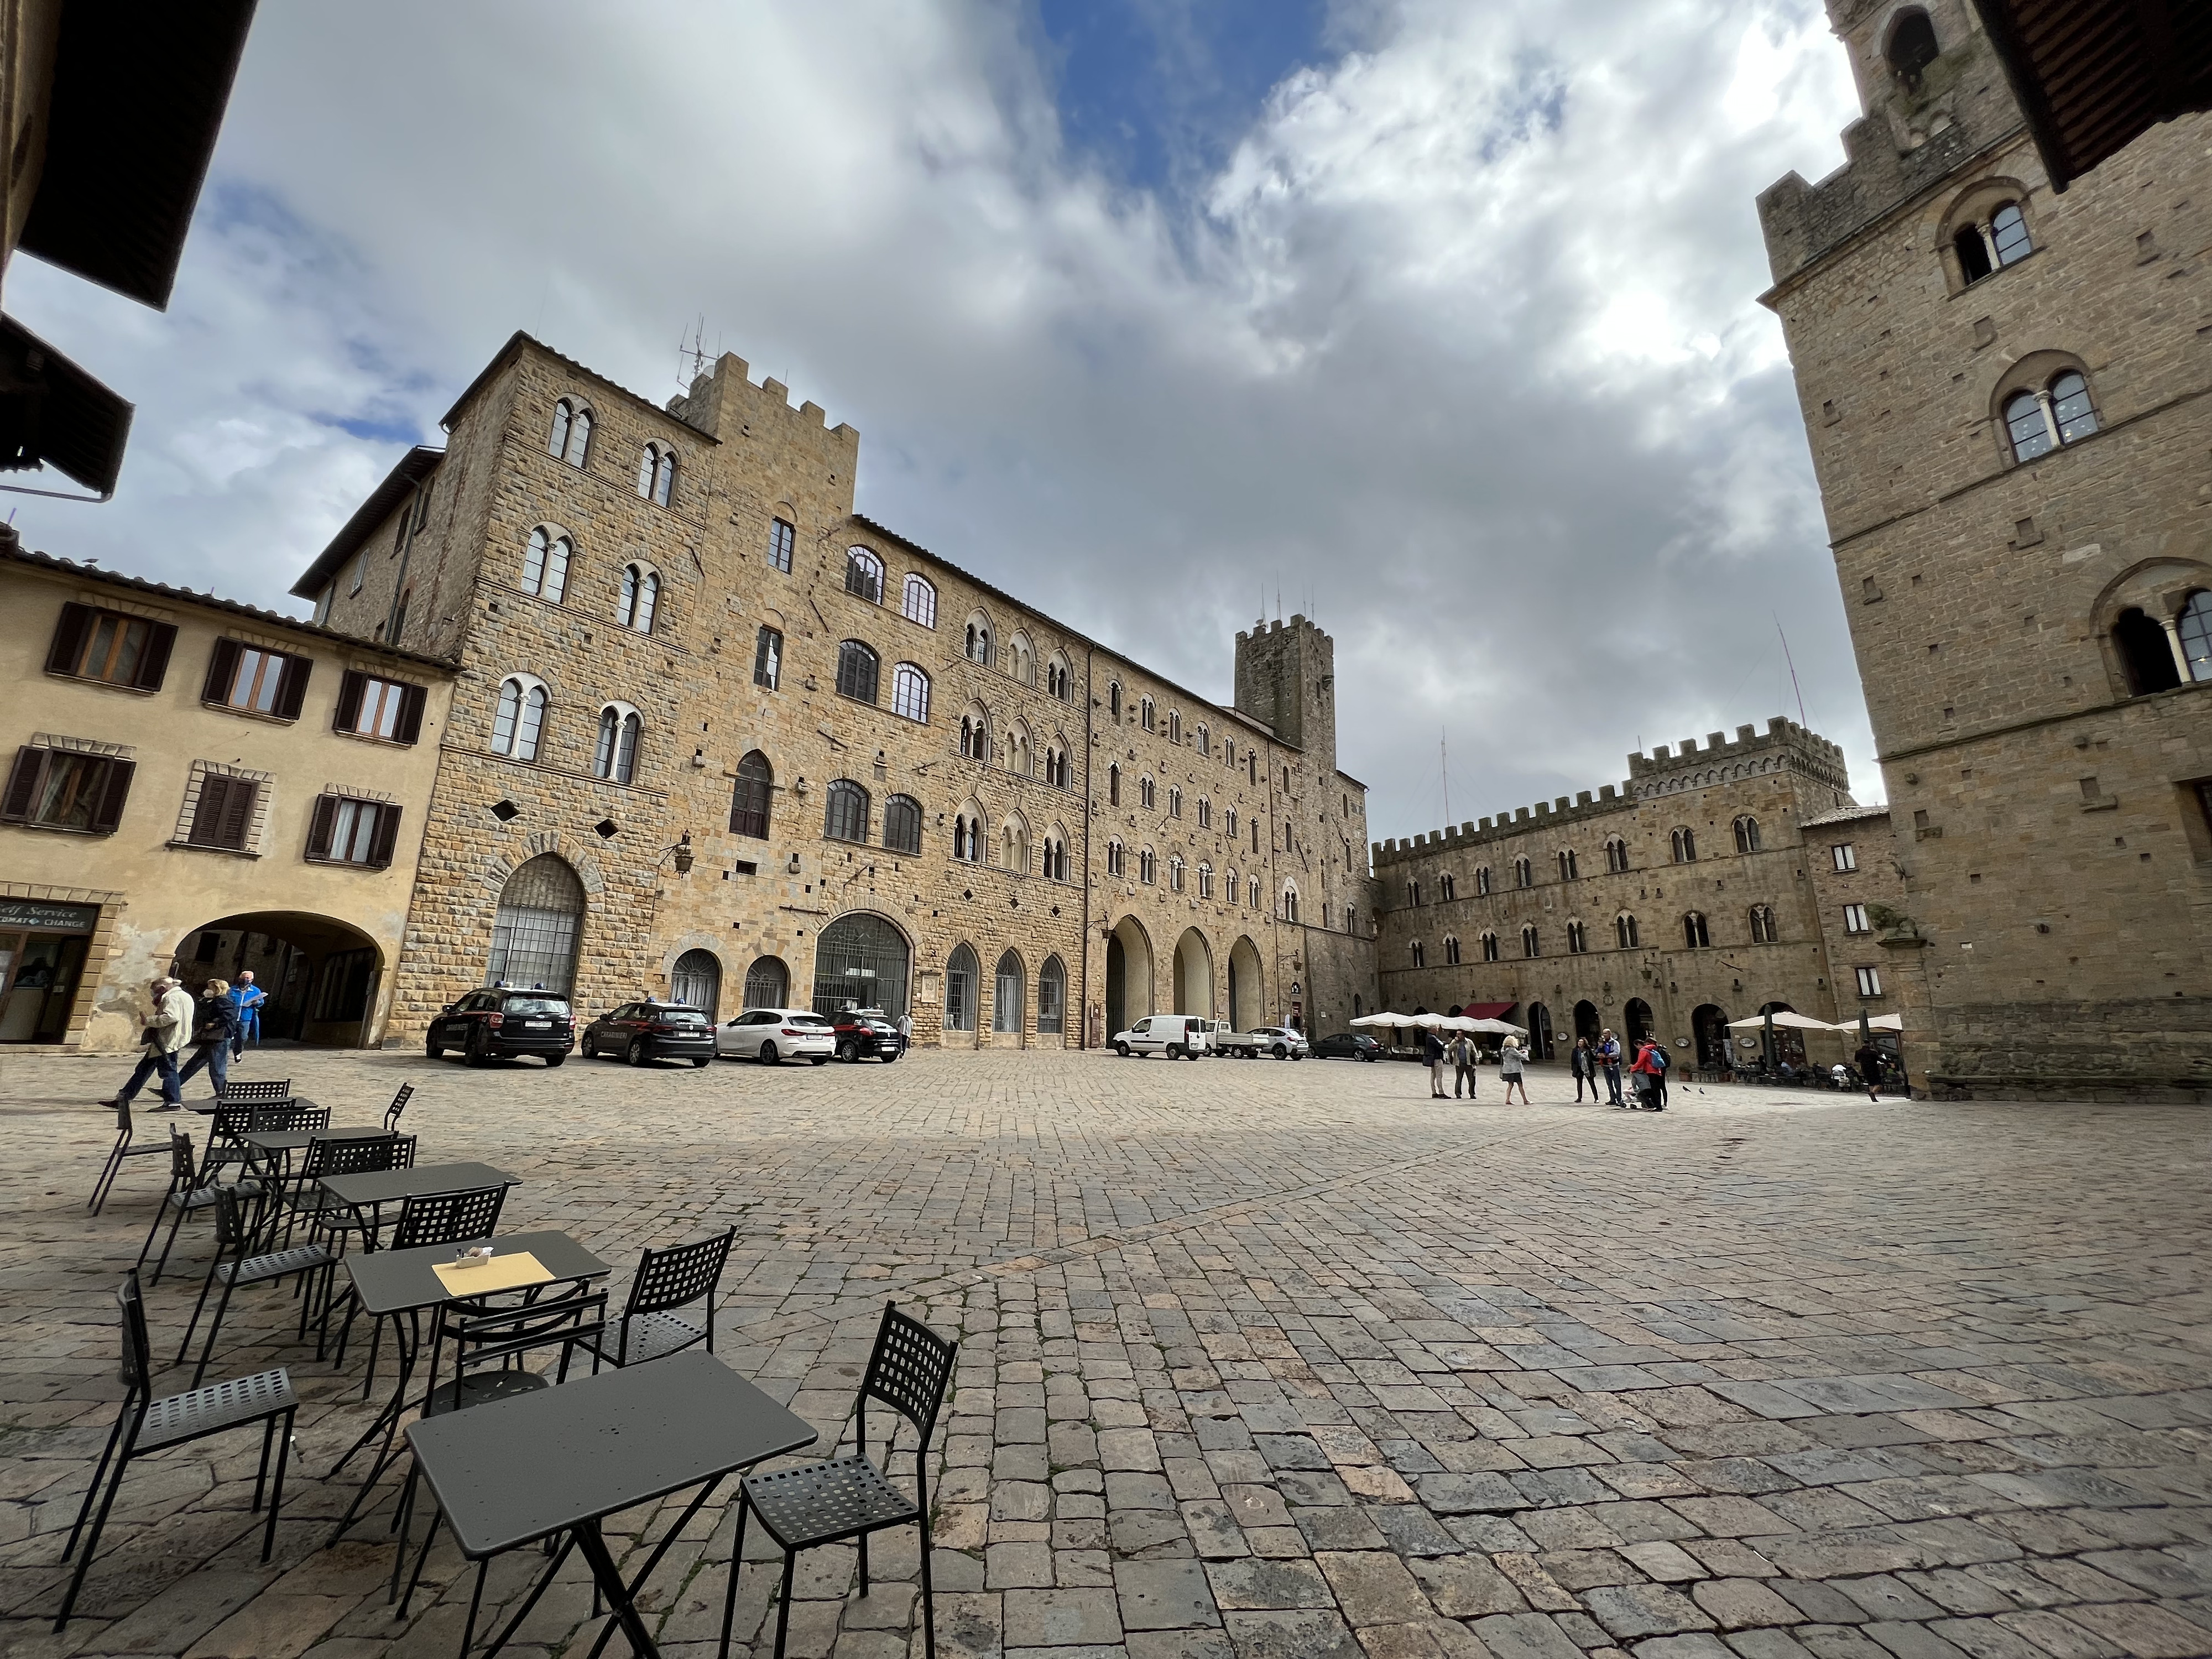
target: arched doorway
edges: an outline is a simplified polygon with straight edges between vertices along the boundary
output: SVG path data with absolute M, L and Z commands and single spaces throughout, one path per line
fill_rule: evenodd
M 1023 961 L 1016 951 L 1008 948 L 999 959 L 994 970 L 992 1030 L 995 1042 L 1004 1038 L 1003 1046 L 1022 1047 L 1025 1035 L 1025 974 Z
M 556 854 L 547 853 L 527 860 L 509 876 L 501 890 L 485 975 L 486 984 L 545 990 L 564 995 L 571 994 L 586 900 L 584 887 L 571 866 Z
M 747 1008 L 780 1008 L 787 1006 L 789 991 L 789 974 L 787 965 L 777 956 L 763 956 L 755 959 L 747 969 L 744 991 L 744 1002 Z
M 1586 1000 L 1576 1002 L 1573 1012 L 1575 1033 L 1577 1039 L 1587 1039 L 1595 1046 L 1601 1036 L 1603 1029 L 1597 1007 L 1591 1002 Z
M 1553 1056 L 1553 1032 L 1552 1020 L 1547 1007 L 1540 1003 L 1534 1003 L 1528 1009 L 1530 1059 L 1539 1061 L 1549 1061 Z
M 1065 1046 L 1066 969 L 1060 956 L 1048 957 L 1039 970 L 1036 985 L 1036 1033 L 1042 1046 Z
M 719 958 L 712 952 L 700 948 L 684 951 L 675 962 L 671 975 L 672 998 L 675 1002 L 703 1011 L 712 1024 L 717 1016 L 722 970 Z
M 826 1018 L 849 1008 L 878 1007 L 893 1023 L 908 1011 L 909 948 L 904 933 L 886 918 L 869 912 L 853 912 L 838 917 L 823 929 L 817 941 L 815 977 L 811 1006 Z
M 1204 937 L 1196 928 L 1187 928 L 1178 939 L 1175 952 L 1173 978 L 1174 1012 L 1212 1018 L 1213 1007 L 1213 984 L 1211 951 Z
M 1114 929 L 1108 940 L 1106 981 L 1106 1036 L 1108 1039 L 1152 1012 L 1152 955 L 1148 935 L 1134 916 L 1125 917 Z
M 948 1047 L 973 1047 L 975 1043 L 979 969 L 978 957 L 971 947 L 963 942 L 949 955 L 946 964 L 942 1041 Z
M 380 1036 L 378 1007 L 384 979 L 382 952 L 369 937 L 344 921 L 295 911 L 236 914 L 203 924 L 180 939 L 168 970 L 196 994 L 208 979 L 221 978 L 236 986 L 248 972 L 268 1000 L 259 1006 L 258 1039 L 337 1047 L 368 1047 Z
M 1647 1002 L 1638 998 L 1631 998 L 1624 1006 L 1625 1037 L 1631 1043 L 1652 1036 L 1654 1030 L 1652 1011 Z
M 1246 1033 L 1266 1023 L 1264 988 L 1261 957 L 1249 936 L 1240 936 L 1232 945 L 1228 963 L 1229 1019 L 1235 1030 Z M 1354 995 L 1354 1016 L 1361 1012 L 1359 999 Z
M 1731 1065 L 1727 1013 L 1716 1005 L 1706 1004 L 1698 1006 L 1692 1012 L 1692 1032 L 1698 1064 L 1706 1066 L 1720 1066 Z

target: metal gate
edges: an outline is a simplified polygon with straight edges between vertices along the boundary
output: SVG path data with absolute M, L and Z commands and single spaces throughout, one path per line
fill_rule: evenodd
M 904 935 L 888 920 L 868 913 L 854 913 L 836 919 L 817 938 L 812 1006 L 816 1012 L 830 1017 L 848 1007 L 878 1007 L 892 1021 L 907 1012 L 909 951 Z
M 708 951 L 696 949 L 684 952 L 676 961 L 671 976 L 672 998 L 676 1003 L 702 1010 L 712 1023 L 718 1013 L 721 968 L 718 957 Z

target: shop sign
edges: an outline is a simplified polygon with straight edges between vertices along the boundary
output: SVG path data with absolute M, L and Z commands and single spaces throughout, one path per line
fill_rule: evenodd
M 97 925 L 100 911 L 99 906 L 54 903 L 28 900 L 0 898 L 0 930 L 25 930 L 57 933 L 90 933 Z

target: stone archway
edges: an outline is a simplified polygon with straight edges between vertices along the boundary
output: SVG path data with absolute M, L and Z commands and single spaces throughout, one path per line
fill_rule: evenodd
M 815 978 L 811 1003 L 813 1012 L 829 1017 L 850 1008 L 875 1007 L 894 1023 L 907 1012 L 911 950 L 905 933 L 888 919 L 870 911 L 853 911 L 839 916 L 822 929 L 816 944 Z
M 1229 1019 L 1235 1030 L 1246 1033 L 1265 1023 L 1266 1000 L 1261 957 L 1251 938 L 1241 934 L 1231 946 L 1228 965 Z M 1358 1007 L 1358 999 L 1355 996 L 1355 1013 Z
M 1212 951 L 1203 934 L 1194 927 L 1184 930 L 1176 946 L 1173 971 L 1174 1012 L 1211 1018 L 1213 1013 L 1214 993 Z
M 1576 1002 L 1573 1011 L 1575 1034 L 1577 1039 L 1586 1038 L 1595 1046 L 1601 1036 L 1602 1028 L 1599 1011 L 1593 1002 L 1585 1000 Z
M 568 995 L 573 988 L 580 933 L 586 906 L 586 889 L 575 869 L 559 854 L 549 852 L 535 855 L 515 868 L 501 886 L 484 982 Z
M 1651 1009 L 1646 1001 L 1639 998 L 1631 998 L 1624 1006 L 1624 1037 L 1630 1043 L 1651 1036 L 1656 1029 Z
M 1148 934 L 1134 916 L 1126 916 L 1112 931 L 1108 939 L 1106 973 L 1107 1041 L 1153 1012 L 1153 957 Z
M 674 1002 L 702 1010 L 714 1024 L 719 1011 L 722 972 L 720 958 L 711 951 L 695 947 L 678 955 L 671 970 L 671 997 Z
M 249 970 L 268 1000 L 259 1006 L 258 1038 L 347 1048 L 371 1046 L 380 1036 L 380 1006 L 386 975 L 382 952 L 370 938 L 346 922 L 310 913 L 272 911 L 237 914 L 204 923 L 180 939 L 168 970 L 196 994 L 208 979 L 221 978 L 236 986 Z
M 1724 1066 L 1731 1064 L 1727 1012 L 1716 1005 L 1705 1004 L 1694 1008 L 1692 1017 L 1693 1039 L 1698 1065 L 1707 1066 Z

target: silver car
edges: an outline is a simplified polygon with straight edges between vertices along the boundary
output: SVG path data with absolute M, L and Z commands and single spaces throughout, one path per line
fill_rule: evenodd
M 773 1066 L 790 1058 L 805 1058 L 817 1066 L 828 1063 L 835 1049 L 835 1031 L 830 1021 L 810 1010 L 768 1008 L 746 1010 L 715 1028 L 715 1053 L 721 1057 L 749 1059 Z

